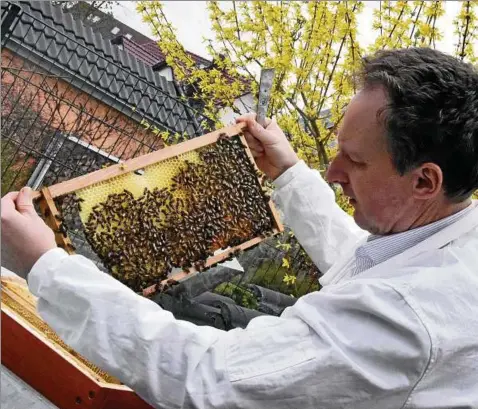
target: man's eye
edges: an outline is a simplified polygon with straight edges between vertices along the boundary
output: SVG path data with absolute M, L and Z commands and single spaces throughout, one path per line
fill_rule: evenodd
M 363 162 L 352 159 L 348 154 L 347 156 L 348 160 L 354 164 L 354 165 L 359 166 L 363 166 L 366 164 Z
M 344 151 L 339 150 L 337 154 L 340 155 L 341 155 L 347 160 L 353 164 L 357 166 L 363 166 L 366 164 L 362 162 L 352 159 L 349 154 L 344 152 Z
M 346 157 L 347 160 L 351 162 L 355 163 L 357 162 L 353 160 L 349 154 L 345 153 L 342 154 Z

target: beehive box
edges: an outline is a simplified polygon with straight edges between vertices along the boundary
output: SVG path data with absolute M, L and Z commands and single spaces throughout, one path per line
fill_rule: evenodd
M 112 376 L 101 370 L 64 344 L 49 326 L 41 320 L 36 311 L 36 298 L 29 292 L 26 282 L 20 278 L 1 277 L 1 324 L 2 338 L 1 359 L 3 364 L 18 376 L 61 409 L 78 409 L 82 408 L 99 409 L 124 409 L 128 408 L 151 409 L 150 405 L 145 402 L 129 388 L 123 385 Z
M 60 210 L 74 206 L 84 226 L 83 235 L 104 266 L 112 275 L 135 291 L 150 295 L 168 279 L 177 280 L 201 271 L 258 243 L 266 237 L 283 230 L 273 205 L 261 184 L 261 178 L 241 131 L 244 125 L 240 124 L 219 130 L 195 139 L 155 152 L 49 187 L 44 193 L 43 212 L 51 227 L 55 229 L 59 243 L 71 252 L 72 247 L 68 237 L 68 225 Z M 60 201 L 57 207 L 53 202 L 55 198 Z M 181 271 L 172 276 L 171 271 Z

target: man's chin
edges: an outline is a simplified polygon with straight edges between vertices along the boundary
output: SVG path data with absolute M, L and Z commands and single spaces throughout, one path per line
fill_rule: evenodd
M 376 225 L 372 224 L 365 218 L 363 216 L 359 211 L 355 210 L 354 214 L 353 215 L 355 223 L 363 230 L 366 231 L 371 234 L 375 235 L 379 235 L 383 234 L 380 229 L 377 228 Z
M 354 206 L 354 210 L 353 217 L 355 222 L 361 229 L 369 231 L 368 230 L 369 225 L 361 212 L 355 207 Z

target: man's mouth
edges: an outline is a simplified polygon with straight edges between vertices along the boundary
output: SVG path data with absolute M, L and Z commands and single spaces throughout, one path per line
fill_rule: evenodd
M 342 191 L 342 194 L 347 198 L 350 205 L 354 206 L 357 204 L 357 200 L 353 197 L 351 191 L 350 193 L 344 190 L 344 187 L 341 185 L 339 185 Z

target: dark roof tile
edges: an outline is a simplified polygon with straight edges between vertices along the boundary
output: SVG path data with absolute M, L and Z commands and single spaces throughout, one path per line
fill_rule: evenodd
M 117 106 L 120 100 L 122 105 L 117 107 L 124 112 L 124 104 L 137 107 L 136 117 L 142 111 L 148 115 L 147 119 L 158 126 L 163 125 L 174 131 L 186 130 L 192 136 L 203 132 L 194 125 L 185 113 L 186 109 L 200 121 L 199 115 L 176 98 L 176 91 L 174 85 L 152 70 L 150 66 L 141 59 L 129 52 L 120 50 L 77 19 L 72 18 L 71 14 L 63 12 L 61 6 L 54 6 L 49 2 L 21 1 L 16 3 L 23 9 L 20 19 L 4 46 L 10 48 L 15 52 L 41 66 L 48 71 L 59 74 L 65 71 L 79 78 L 74 80 L 76 85 L 80 79 L 81 88 L 110 105 Z M 166 105 L 181 107 L 172 115 L 168 112 Z M 2 2 L 2 9 L 7 8 L 10 2 Z M 158 118 L 168 119 L 166 124 Z

